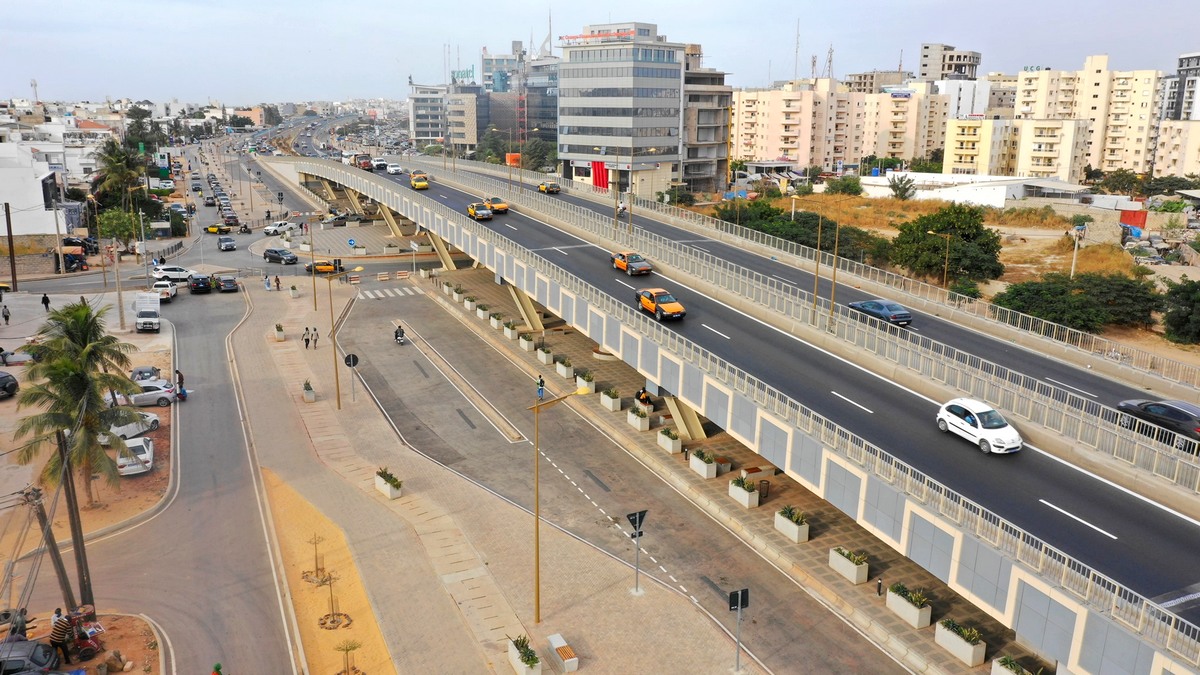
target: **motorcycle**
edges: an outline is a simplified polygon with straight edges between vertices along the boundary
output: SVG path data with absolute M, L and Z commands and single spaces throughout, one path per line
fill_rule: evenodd
M 394 339 L 397 344 L 401 345 L 405 344 L 405 334 L 402 332 L 394 334 Z
M 245 224 L 242 224 L 239 229 L 239 233 L 244 234 L 250 234 L 251 230 L 249 226 Z

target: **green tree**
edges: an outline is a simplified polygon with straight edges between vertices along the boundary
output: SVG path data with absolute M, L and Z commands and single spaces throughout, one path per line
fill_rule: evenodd
M 273 126 L 282 123 L 282 117 L 277 107 L 273 105 L 263 105 L 263 116 L 264 124 L 268 126 Z
M 107 194 L 115 202 L 127 208 L 130 202 L 130 188 L 136 185 L 142 173 L 142 162 L 135 153 L 115 139 L 110 137 L 101 144 L 91 155 L 99 162 L 99 178 L 94 187 L 96 191 Z
M 1089 163 L 1084 169 L 1085 183 L 1094 184 L 1104 179 L 1105 175 L 1104 171 L 1099 169 L 1094 169 Z
M 1190 190 L 1197 189 L 1200 185 L 1197 181 L 1190 180 L 1186 177 L 1174 176 L 1160 176 L 1148 179 L 1145 183 L 1145 194 L 1148 196 L 1163 194 L 1168 195 L 1174 195 L 1180 190 Z
M 1071 222 L 1073 227 L 1078 227 L 1085 226 L 1095 221 L 1092 216 L 1084 214 L 1076 214 L 1071 217 Z
M 906 175 L 897 176 L 893 175 L 889 180 L 889 186 L 895 198 L 904 201 L 911 199 L 916 193 L 915 182 L 912 178 Z
M 936 161 L 932 158 L 932 154 L 930 158 L 916 158 L 912 159 L 909 165 L 909 170 L 918 173 L 942 173 L 943 165 L 940 155 Z M 941 151 L 935 151 L 937 154 Z
M 136 237 L 137 225 L 135 218 L 128 212 L 120 209 L 107 209 L 99 214 L 98 223 L 98 238 L 113 238 L 127 246 Z
M 238 115 L 232 115 L 229 120 L 228 125 L 235 128 L 243 128 L 253 126 L 253 122 L 249 117 Z
M 1107 325 L 1134 326 L 1148 326 L 1153 324 L 1152 313 L 1162 306 L 1162 296 L 1156 292 L 1153 282 L 1143 279 L 1135 279 L 1119 274 L 1079 274 L 1073 279 L 1064 273 L 1052 273 L 1043 276 L 1041 280 L 1014 284 L 993 299 L 995 304 L 1084 331 L 1097 332 Z
M 863 191 L 860 178 L 855 175 L 849 175 L 827 181 L 826 185 L 825 194 L 831 194 L 861 195 Z
M 1167 281 L 1168 289 L 1163 298 L 1164 315 L 1163 320 L 1167 339 L 1177 343 L 1190 344 L 1200 343 L 1200 281 L 1190 280 L 1185 276 L 1178 283 Z
M 745 171 L 746 161 L 739 159 L 729 161 L 729 167 L 730 171 Z
M 810 166 L 802 172 L 810 181 L 810 182 L 818 178 L 823 171 L 823 169 L 819 164 Z
M 539 138 L 533 138 L 526 141 L 522 150 L 522 167 L 531 170 L 539 170 L 544 167 L 553 165 L 557 162 L 555 145 Z
M 917 275 L 940 278 L 946 270 L 949 280 L 967 279 L 974 280 L 996 279 L 1005 271 L 999 260 L 1001 245 L 999 234 L 983 225 L 983 209 L 967 205 L 954 204 L 936 212 L 896 226 L 900 232 L 890 245 L 890 260 Z
M 1141 181 L 1135 173 L 1127 169 L 1119 169 L 1105 175 L 1099 186 L 1104 192 L 1111 194 L 1118 194 L 1133 195 L 1139 191 Z

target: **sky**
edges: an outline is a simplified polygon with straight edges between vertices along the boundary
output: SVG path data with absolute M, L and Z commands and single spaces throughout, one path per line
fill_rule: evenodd
M 410 75 L 419 84 L 444 83 L 448 51 L 450 69 L 479 68 L 479 53 L 511 54 L 511 41 L 520 40 L 535 51 L 550 34 L 555 55 L 561 55 L 559 36 L 581 33 L 584 25 L 622 21 L 654 22 L 669 41 L 702 44 L 705 66 L 728 72 L 727 83 L 735 87 L 762 87 L 773 81 L 810 76 L 814 54 L 821 75 L 831 46 L 834 77 L 876 69 L 917 71 L 920 43 L 942 43 L 983 54 L 980 72 L 1015 73 L 1030 65 L 1077 71 L 1090 54 L 1108 54 L 1111 70 L 1155 69 L 1173 74 L 1179 54 L 1200 51 L 1200 3 L 1195 0 L 1152 0 L 1144 4 L 1122 0 L 1004 0 L 906 0 L 843 2 L 734 2 L 710 0 L 611 0 L 600 4 L 530 0 L 459 0 L 427 2 L 384 0 L 57 0 L 56 2 L 7 2 L 0 23 L 0 99 L 33 97 L 30 81 L 36 79 L 38 98 L 49 102 L 124 98 L 237 105 L 271 102 L 365 98 L 406 99 Z

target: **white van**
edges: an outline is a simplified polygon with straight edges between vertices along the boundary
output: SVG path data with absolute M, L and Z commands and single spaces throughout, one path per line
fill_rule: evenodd
M 263 234 L 271 236 L 280 235 L 286 232 L 296 232 L 299 228 L 299 224 L 287 221 L 278 221 L 266 226 L 263 230 Z

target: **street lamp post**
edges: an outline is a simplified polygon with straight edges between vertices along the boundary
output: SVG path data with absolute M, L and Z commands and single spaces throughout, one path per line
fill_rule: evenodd
M 340 377 L 338 367 L 337 339 L 334 321 L 332 294 L 332 280 L 356 272 L 362 271 L 363 267 L 359 266 L 341 273 L 331 274 L 326 277 L 329 302 L 330 334 L 330 338 L 332 343 L 332 359 L 335 383 L 335 392 L 337 403 L 337 410 L 341 410 L 340 389 Z
M 944 272 L 943 275 L 943 286 L 948 289 L 948 272 L 951 234 L 945 233 L 939 233 L 929 230 L 927 234 L 944 238 L 945 242 Z
M 526 409 L 534 411 L 534 561 L 534 600 L 535 624 L 540 622 L 540 430 L 539 417 L 542 409 L 551 407 L 570 397 L 588 393 L 587 387 L 581 387 L 575 391 L 553 399 L 536 403 Z

